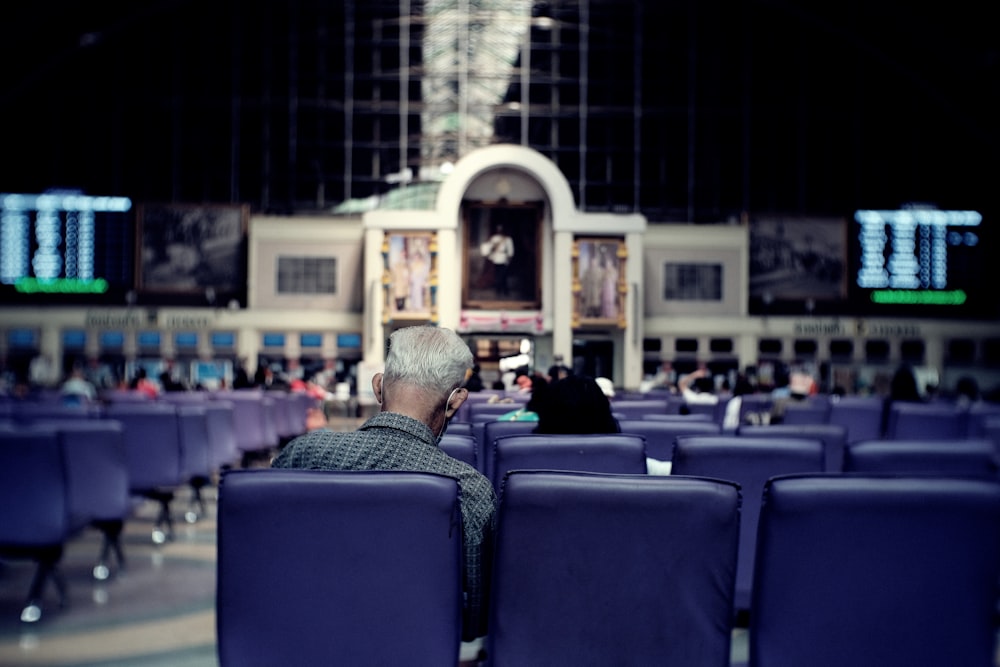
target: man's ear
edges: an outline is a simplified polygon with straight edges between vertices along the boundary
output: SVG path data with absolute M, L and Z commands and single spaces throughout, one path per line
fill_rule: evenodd
M 465 402 L 468 397 L 469 393 L 467 389 L 462 387 L 453 391 L 446 406 L 446 417 L 451 418 L 457 411 L 461 405 Z
M 381 405 L 383 401 L 383 397 L 382 393 L 383 387 L 383 373 L 379 372 L 374 375 L 372 379 L 372 387 L 376 401 Z

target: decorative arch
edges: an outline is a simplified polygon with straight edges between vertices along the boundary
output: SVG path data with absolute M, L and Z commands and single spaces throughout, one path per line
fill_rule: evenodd
M 439 190 L 435 208 L 442 221 L 452 219 L 455 226 L 459 223 L 455 214 L 460 208 L 464 194 L 475 179 L 487 172 L 504 168 L 520 171 L 537 180 L 547 196 L 552 220 L 563 220 L 576 214 L 575 204 L 569 183 L 553 162 L 536 150 L 518 145 L 499 144 L 474 151 L 457 162 L 454 169 Z

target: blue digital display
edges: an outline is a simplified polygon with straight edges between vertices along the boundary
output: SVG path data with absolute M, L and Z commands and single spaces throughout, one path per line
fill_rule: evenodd
M 860 210 L 855 213 L 852 231 L 853 273 L 851 286 L 852 302 L 860 314 L 889 313 L 927 317 L 934 314 L 964 316 L 997 316 L 997 301 L 991 293 L 993 288 L 984 278 L 993 255 L 982 214 L 974 210 L 942 210 L 924 205 L 912 205 L 898 210 Z
M 0 299 L 11 301 L 106 301 L 110 292 L 123 292 L 131 287 L 133 280 L 134 230 L 129 213 L 133 205 L 127 197 L 94 197 L 75 191 L 52 191 L 41 194 L 0 194 Z

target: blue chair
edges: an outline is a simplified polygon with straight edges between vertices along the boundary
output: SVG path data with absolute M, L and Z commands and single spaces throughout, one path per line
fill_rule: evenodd
M 770 393 L 752 393 L 741 395 L 741 399 L 739 419 L 739 424 L 756 423 L 766 423 L 774 409 L 775 401 L 773 397 Z
M 784 477 L 770 480 L 762 507 L 749 635 L 749 667 L 811 666 L 816 667 L 911 667 L 915 665 L 955 665 L 990 667 L 994 664 L 996 595 L 1000 572 L 1000 485 L 992 481 L 946 478 L 825 475 Z
M 845 472 L 854 472 L 896 474 L 929 474 L 945 476 L 969 476 L 996 479 L 998 471 L 998 456 L 993 442 L 985 438 L 977 439 L 950 440 L 880 440 L 855 443 L 848 447 L 844 467 Z
M 524 434 L 503 436 L 496 439 L 493 444 L 492 482 L 499 497 L 506 474 L 514 470 L 538 469 L 646 475 L 646 461 L 645 442 L 641 436 L 628 434 L 596 434 L 580 435 L 558 434 Z
M 674 445 L 677 438 L 690 435 L 716 435 L 721 433 L 721 426 L 718 422 L 705 420 L 691 416 L 686 421 L 678 420 L 665 421 L 644 419 L 623 420 L 618 423 L 622 433 L 641 435 L 645 439 L 647 457 L 661 461 L 671 461 L 673 453 Z
M 94 579 L 103 580 L 110 576 L 113 556 L 120 571 L 126 563 L 120 539 L 125 521 L 131 515 L 133 507 L 130 497 L 128 468 L 125 445 L 124 428 L 120 422 L 108 419 L 96 420 L 87 419 L 74 421 L 64 420 L 52 427 L 58 434 L 64 458 L 69 511 L 73 525 L 92 525 L 102 533 L 102 548 L 93 571 Z
M 49 580 L 56 585 L 60 606 L 66 602 L 66 583 L 58 569 L 65 544 L 80 527 L 73 522 L 70 515 L 67 482 L 61 444 L 55 429 L 8 426 L 0 430 L 0 452 L 5 463 L 0 468 L 0 554 L 7 557 L 32 559 L 36 564 L 36 570 L 20 617 L 23 622 L 32 623 L 41 619 L 44 593 Z
M 343 472 L 257 469 L 225 472 L 220 483 L 218 528 L 217 619 L 218 656 L 221 667 L 263 665 L 458 665 L 461 636 L 461 522 L 456 479 L 428 473 L 394 472 Z
M 642 419 L 646 415 L 656 415 L 667 414 L 668 402 L 666 399 L 638 399 L 634 400 L 611 400 L 611 408 L 613 412 L 621 416 L 622 419 Z
M 889 439 L 911 440 L 916 439 L 960 439 L 966 436 L 966 411 L 951 404 L 930 403 L 895 402 L 889 408 L 885 437 Z
M 725 434 L 716 436 L 691 436 L 678 438 L 673 457 L 672 474 L 709 477 L 728 480 L 739 484 L 743 495 L 743 503 L 740 522 L 740 542 L 734 601 L 735 621 L 745 626 L 751 600 L 757 527 L 762 496 L 767 480 L 776 475 L 804 472 L 822 472 L 824 464 L 823 444 L 817 439 L 737 435 Z
M 877 396 L 853 396 L 840 398 L 831 402 L 828 423 L 843 426 L 846 430 L 848 443 L 877 439 L 882 436 L 882 420 L 884 400 Z
M 105 410 L 105 417 L 119 421 L 123 427 L 130 490 L 132 494 L 146 497 L 159 503 L 160 510 L 152 531 L 152 538 L 155 543 L 161 543 L 173 537 L 173 526 L 170 505 L 176 490 L 188 482 L 184 469 L 179 418 L 175 405 L 156 402 L 111 403 Z
M 743 425 L 738 428 L 737 434 L 743 436 L 764 438 L 769 437 L 818 439 L 823 443 L 825 455 L 825 462 L 822 471 L 831 472 L 840 472 L 843 468 L 844 451 L 847 443 L 847 430 L 845 426 L 834 424 L 791 424 L 782 423 L 757 426 L 753 425 Z
M 442 435 L 438 444 L 441 449 L 450 456 L 456 459 L 464 462 L 478 470 L 477 441 L 475 437 L 471 435 L 463 435 L 448 433 Z
M 531 434 L 537 426 L 539 422 L 519 421 L 488 421 L 478 426 L 479 461 L 481 462 L 481 472 L 490 479 L 492 474 L 494 444 L 497 439 L 509 435 Z
M 787 425 L 826 424 L 828 423 L 830 412 L 830 406 L 829 402 L 823 401 L 810 401 L 800 402 L 790 402 L 784 406 L 781 416 L 781 423 Z
M 729 665 L 732 596 L 739 525 L 739 491 L 735 484 L 705 479 L 535 471 L 510 472 L 500 503 L 491 595 L 490 629 L 486 642 L 488 664 L 497 667 L 532 665 Z
M 263 392 L 252 389 L 219 392 L 216 397 L 230 402 L 233 405 L 236 443 L 241 455 L 242 463 L 249 464 L 255 459 L 268 456 L 277 443 L 273 428 L 267 427 L 270 422 L 266 415 Z
M 517 410 L 525 405 L 527 401 L 519 401 L 512 403 L 475 403 L 470 406 L 468 421 L 474 424 L 479 424 L 490 421 L 494 421 L 499 417 L 507 413 Z
M 643 414 L 642 420 L 672 422 L 690 422 L 694 421 L 711 422 L 715 421 L 713 415 L 705 414 L 689 414 L 670 413 L 666 414 Z
M 236 439 L 236 429 L 233 402 L 220 399 L 208 401 L 204 404 L 209 440 L 210 463 L 213 470 L 217 471 L 239 462 L 240 454 Z
M 69 419 L 74 420 L 98 418 L 100 414 L 99 406 L 92 404 L 67 405 L 51 402 L 20 402 L 12 404 L 11 415 L 14 421 L 24 424 L 43 423 L 50 422 L 54 420 L 64 420 Z
M 1000 404 L 994 403 L 984 403 L 980 402 L 972 404 L 967 410 L 966 417 L 966 436 L 972 438 L 976 438 L 985 436 L 989 437 L 987 431 L 988 423 L 1000 420 Z
M 190 523 L 194 523 L 205 514 L 206 509 L 201 490 L 211 483 L 212 476 L 216 470 L 212 464 L 210 437 L 208 426 L 207 410 L 203 405 L 183 404 L 176 407 L 182 456 L 182 474 L 193 491 L 190 507 L 185 513 L 185 519 Z

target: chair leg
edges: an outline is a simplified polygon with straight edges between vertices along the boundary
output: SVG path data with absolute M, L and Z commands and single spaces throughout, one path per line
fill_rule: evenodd
M 60 608 L 65 606 L 67 601 L 65 581 L 56 567 L 63 554 L 63 545 L 57 545 L 41 549 L 37 558 L 38 564 L 29 591 L 27 600 L 19 619 L 25 623 L 35 623 L 41 618 L 42 612 L 41 604 L 46 584 L 50 578 L 55 585 L 57 590 Z
M 111 574 L 110 563 L 113 554 L 119 571 L 125 570 L 125 561 L 120 539 L 124 524 L 123 520 L 117 519 L 115 520 L 103 520 L 95 521 L 93 525 L 101 531 L 103 535 L 102 548 L 98 563 L 93 570 L 93 577 L 98 580 L 107 580 Z
M 161 544 L 169 540 L 172 541 L 174 537 L 174 532 L 172 519 L 170 511 L 170 502 L 172 501 L 174 494 L 172 490 L 152 490 L 145 494 L 148 498 L 152 499 L 160 503 L 160 510 L 153 529 L 152 536 L 153 543 Z
M 185 520 L 189 523 L 196 523 L 198 520 L 206 515 L 206 506 L 202 494 L 202 488 L 210 484 L 210 479 L 206 476 L 198 475 L 191 479 L 190 484 L 192 489 L 193 495 L 188 511 L 185 514 Z

